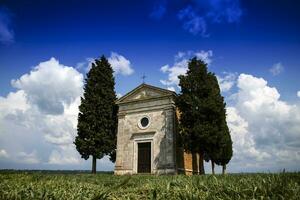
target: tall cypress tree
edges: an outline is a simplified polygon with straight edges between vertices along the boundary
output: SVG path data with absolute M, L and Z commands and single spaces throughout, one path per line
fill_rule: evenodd
M 200 172 L 200 174 L 204 174 L 203 155 L 206 149 L 207 143 L 212 132 L 214 127 L 209 123 L 209 104 L 208 106 L 207 101 L 210 91 L 210 87 L 207 83 L 208 78 L 207 65 L 202 61 L 194 58 L 189 61 L 188 68 L 186 75 L 179 75 L 179 81 L 180 79 L 179 85 L 181 88 L 181 92 L 176 100 L 176 104 L 179 109 L 181 113 L 180 118 L 180 130 L 183 137 L 184 145 L 186 150 L 192 153 L 200 153 L 200 159 L 198 164 Z
M 79 107 L 78 123 L 77 128 L 77 136 L 74 143 L 78 152 L 81 154 L 82 158 L 87 159 L 92 155 L 92 173 L 96 173 L 96 159 L 100 159 L 105 155 L 113 155 L 116 145 L 116 118 L 117 108 L 115 104 L 116 96 L 114 88 L 115 84 L 113 74 L 113 70 L 107 59 L 103 55 L 100 59 L 96 59 L 87 75 L 85 80 L 84 93 L 81 99 L 81 104 Z
M 220 89 L 215 74 L 207 71 L 207 64 L 195 57 L 189 61 L 187 74 L 179 76 L 181 91 L 176 101 L 176 104 L 181 113 L 180 122 L 180 130 L 184 140 L 185 149 L 193 153 L 197 153 L 201 154 L 199 163 L 200 173 L 204 173 L 203 159 L 203 155 L 211 160 L 213 174 L 214 172 L 214 164 L 223 162 L 221 155 L 225 157 L 225 152 L 228 152 L 230 148 L 222 149 L 223 154 L 220 153 L 221 149 L 221 141 L 225 140 L 226 130 L 228 130 L 226 122 L 225 107 L 224 100 L 220 93 Z
M 212 134 L 207 142 L 206 151 L 211 161 L 212 169 L 212 174 L 214 174 L 214 169 L 215 163 L 224 167 L 230 160 L 232 156 L 232 142 L 230 136 L 229 130 L 226 121 L 226 111 L 225 109 L 226 105 L 224 99 L 221 95 L 220 88 L 216 76 L 212 73 L 208 73 L 208 80 L 207 84 L 211 85 L 211 91 L 208 99 L 211 109 L 211 113 L 213 116 L 211 120 L 211 124 L 214 125 L 214 134 Z

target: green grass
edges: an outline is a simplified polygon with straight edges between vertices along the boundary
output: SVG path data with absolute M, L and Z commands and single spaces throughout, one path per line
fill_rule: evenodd
M 0 171 L 0 199 L 8 200 L 13 199 L 65 199 L 67 200 L 78 199 L 166 199 L 170 200 L 175 199 L 237 199 L 300 199 L 300 173 L 262 174 L 236 174 L 221 176 L 223 175 L 187 176 L 182 175 L 174 176 L 151 176 L 145 175 L 123 176 L 115 176 L 111 174 L 105 173 L 94 175 L 85 173 L 67 172 L 53 172 L 37 171 L 33 172 L 27 171 Z

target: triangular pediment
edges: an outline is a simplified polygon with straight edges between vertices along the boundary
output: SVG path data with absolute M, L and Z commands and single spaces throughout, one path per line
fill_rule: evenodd
M 118 102 L 116 103 L 121 103 L 126 102 L 135 101 L 148 99 L 161 97 L 163 96 L 176 95 L 176 93 L 172 91 L 145 84 L 141 84 L 141 85 L 134 89 L 130 92 L 125 95 L 116 101 Z

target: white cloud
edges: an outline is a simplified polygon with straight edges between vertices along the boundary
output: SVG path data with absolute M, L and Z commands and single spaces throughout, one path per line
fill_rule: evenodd
M 185 74 L 187 70 L 188 60 L 184 59 L 184 60 L 177 62 L 176 61 L 172 67 L 168 67 L 164 66 L 161 68 L 161 71 L 165 73 L 168 73 L 168 79 L 166 80 L 162 80 L 160 81 L 162 84 L 167 86 L 174 85 L 178 86 L 179 82 L 178 76 L 181 75 Z
M 131 62 L 123 56 L 115 52 L 111 52 L 111 56 L 108 59 L 108 60 L 112 67 L 114 71 L 114 75 L 119 74 L 126 76 L 130 75 L 134 73 L 134 71 L 132 67 Z M 91 68 L 95 60 L 95 58 L 88 57 L 90 58 L 86 58 L 84 61 L 76 63 L 76 69 L 80 71 L 83 70 L 84 73 L 87 73 Z
M 95 59 L 90 57 L 86 58 L 85 57 L 85 61 L 79 62 L 76 64 L 76 69 L 80 71 L 83 70 L 84 73 L 86 73 L 91 69 L 93 62 L 94 64 Z
M 300 91 L 299 92 L 298 90 L 297 95 L 300 99 Z
M 50 168 L 51 166 L 55 169 L 67 166 L 78 169 L 83 168 L 88 169 L 90 164 L 82 160 L 73 143 L 76 133 L 78 112 L 78 107 L 80 104 L 80 97 L 83 91 L 83 76 L 75 68 L 62 65 L 54 57 L 48 61 L 44 62 L 33 68 L 31 72 L 20 77 L 19 79 L 12 81 L 13 86 L 17 87 L 17 91 L 9 93 L 6 97 L 0 97 L 0 148 L 10 153 L 6 161 L 14 164 L 14 166 L 27 167 L 33 165 L 43 168 Z M 1 167 L 4 167 L 4 163 L 0 163 Z M 108 170 L 107 166 L 100 166 Z
M 269 70 L 272 75 L 274 76 L 278 75 L 284 71 L 284 67 L 280 62 L 275 64 L 269 69 Z
M 83 76 L 76 70 L 74 68 L 65 66 L 60 64 L 55 58 L 52 58 L 48 61 L 42 62 L 37 66 L 28 74 L 23 75 L 17 80 L 12 80 L 12 84 L 14 87 L 23 91 L 26 93 L 26 97 L 30 104 L 37 106 L 40 111 L 46 114 L 62 114 L 64 110 L 64 104 L 70 105 L 82 92 L 83 84 Z
M 117 93 L 116 97 L 117 95 L 117 98 L 121 98 L 123 95 L 121 93 Z
M 1 113 L 2 115 L 7 114 L 12 111 L 14 111 L 18 110 L 23 111 L 27 110 L 30 106 L 27 104 L 26 99 L 26 95 L 24 91 L 23 90 L 19 90 L 19 91 L 9 93 L 6 98 L 0 96 L 0 108 L 2 113 Z
M 4 158 L 8 158 L 8 154 L 5 149 L 0 149 L 0 159 L 1 157 Z
M 168 90 L 175 92 L 176 91 L 174 87 L 167 87 Z
M 166 80 L 160 80 L 161 83 L 166 86 L 177 86 L 178 88 L 179 81 L 178 77 L 179 75 L 183 75 L 187 72 L 188 66 L 188 61 L 193 57 L 197 57 L 197 58 L 202 60 L 208 64 L 212 62 L 211 56 L 212 58 L 213 52 L 210 50 L 206 51 L 200 50 L 202 51 L 195 51 L 197 52 L 192 51 L 182 52 L 178 52 L 175 56 L 175 60 L 173 66 L 165 65 L 160 68 L 160 71 L 168 74 L 168 79 Z
M 161 67 L 160 70 L 164 73 L 168 72 L 169 68 L 170 68 L 169 65 L 165 65 Z
M 234 86 L 236 81 L 237 75 L 236 73 L 230 73 L 224 72 L 224 76 L 220 77 L 222 76 L 217 76 L 217 77 L 221 91 L 223 92 L 227 92 Z
M 253 160 L 254 162 L 261 161 L 266 158 L 270 158 L 270 155 L 266 152 L 259 152 L 256 148 L 255 144 L 255 140 L 253 136 L 249 131 L 249 125 L 247 121 L 243 118 L 240 115 L 238 110 L 234 107 L 228 107 L 227 110 L 227 122 L 230 130 L 233 143 L 233 153 L 234 151 L 233 161 L 240 161 Z
M 299 170 L 299 166 L 296 164 L 300 162 L 300 107 L 281 100 L 280 95 L 276 88 L 268 86 L 267 81 L 262 78 L 258 78 L 247 74 L 240 74 L 237 81 L 237 85 L 238 89 L 237 93 L 233 94 L 234 100 L 233 104 L 227 107 L 227 121 L 230 129 L 233 142 L 234 154 L 231 166 L 233 168 L 242 163 L 246 163 L 245 168 L 240 169 L 240 171 L 252 169 L 260 170 L 264 169 L 275 170 L 282 168 L 286 168 L 292 170 Z
M 209 65 L 210 65 L 212 61 L 211 56 L 212 58 L 213 54 L 212 50 L 205 51 L 201 50 L 202 51 L 195 52 L 194 55 L 199 59 L 200 59 Z
M 125 76 L 127 75 L 131 75 L 134 71 L 132 68 L 130 61 L 123 56 L 115 52 L 111 52 L 111 56 L 108 59 L 108 60 L 112 67 L 116 75 L 117 74 L 121 74 Z
M 256 114 L 262 114 L 266 112 L 260 113 L 262 111 L 266 111 L 265 109 L 270 109 L 266 110 L 271 113 L 275 112 L 279 112 L 284 115 L 278 117 L 286 117 L 290 111 L 290 107 L 284 102 L 279 100 L 280 95 L 276 88 L 267 86 L 267 81 L 262 78 L 258 78 L 251 75 L 244 74 L 240 74 L 237 85 L 239 89 L 238 98 L 238 104 L 246 109 Z

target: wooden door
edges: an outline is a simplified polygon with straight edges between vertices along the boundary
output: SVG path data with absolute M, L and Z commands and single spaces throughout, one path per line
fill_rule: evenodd
M 144 143 L 138 143 L 138 173 L 151 173 L 151 142 L 146 142 Z

